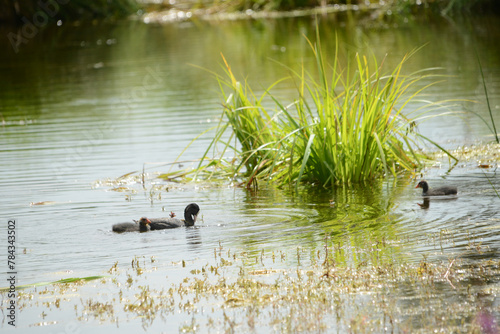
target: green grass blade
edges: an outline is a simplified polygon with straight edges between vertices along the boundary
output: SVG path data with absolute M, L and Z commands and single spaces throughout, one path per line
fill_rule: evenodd
M 458 159 L 441 146 L 435 142 L 421 134 L 418 134 L 417 132 L 417 136 L 422 138 L 431 143 L 437 147 L 443 152 L 448 155 L 448 156 L 456 161 L 458 161 Z
M 300 182 L 305 169 L 307 164 L 307 162 L 311 153 L 311 146 L 313 143 L 315 136 L 316 135 L 312 134 L 308 141 L 307 145 L 305 149 L 304 156 L 302 162 L 302 164 L 300 170 L 299 175 L 296 182 L 296 190 L 298 189 L 298 185 Z
M 483 86 L 487 103 L 487 105 L 491 120 L 493 129 L 493 132 L 497 143 L 500 143 L 496 127 L 491 108 L 487 90 L 486 83 L 484 76 L 484 75 L 481 62 L 478 54 L 476 49 L 476 55 L 478 62 L 482 79 Z
M 20 290 L 28 288 L 42 286 L 56 284 L 62 284 L 78 282 L 83 281 L 89 281 L 109 277 L 107 276 L 87 276 L 89 277 L 70 278 L 49 282 L 42 282 L 36 283 L 17 286 L 16 285 L 16 290 Z M 11 288 L 6 287 L 2 288 L 0 288 L 0 292 L 10 291 L 8 290 Z

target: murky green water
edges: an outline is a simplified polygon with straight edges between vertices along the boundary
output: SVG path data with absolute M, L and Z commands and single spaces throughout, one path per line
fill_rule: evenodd
M 18 284 L 105 274 L 117 262 L 122 271 L 118 278 L 126 287 L 127 271 L 136 255 L 146 263 L 146 274 L 140 275 L 128 294 L 137 293 L 137 285 L 161 289 L 181 282 L 190 271 L 215 261 L 214 250 L 221 247 L 234 253 L 245 252 L 250 260 L 241 266 L 249 270 L 269 266 L 286 270 L 311 264 L 312 255 L 299 260 L 297 247 L 309 254 L 323 250 L 325 242 L 337 245 L 348 254 L 338 263 L 357 266 L 366 261 L 396 261 L 400 263 L 417 263 L 425 258 L 437 261 L 459 258 L 469 263 L 486 258 L 498 262 L 499 200 L 486 176 L 500 190 L 500 179 L 495 171 L 499 160 L 489 162 L 493 168 L 478 169 L 475 162 L 462 160 L 451 172 L 446 161 L 441 168 L 429 168 L 424 176 L 433 184 L 455 183 L 460 191 L 458 198 L 432 200 L 426 209 L 416 204 L 424 204 L 411 180 L 376 182 L 365 187 L 330 190 L 306 189 L 297 194 L 268 187 L 254 192 L 228 186 L 213 187 L 202 184 L 166 184 L 150 175 L 145 189 L 138 183 L 126 184 L 119 188 L 96 182 L 146 168 L 150 173 L 167 170 L 161 163 L 172 162 L 195 136 L 216 124 L 221 111 L 218 85 L 210 74 L 196 67 L 221 72 L 221 52 L 227 58 L 235 72 L 263 89 L 288 73 L 272 59 L 293 67 L 313 67 L 309 46 L 303 36 L 314 37 L 314 21 L 308 18 L 272 20 L 177 23 L 160 26 L 131 22 L 109 25 L 48 27 L 14 51 L 5 39 L 0 57 L 1 183 L 2 240 L 6 240 L 7 218 L 17 218 L 17 258 Z M 425 98 L 432 101 L 460 99 L 475 100 L 479 103 L 458 101 L 449 109 L 459 114 L 430 119 L 418 127 L 422 133 L 450 149 L 493 139 L 486 125 L 472 111 L 489 120 L 475 52 L 480 55 L 496 123 L 500 125 L 500 79 L 499 18 L 486 18 L 382 28 L 361 26 L 354 22 L 338 22 L 335 17 L 321 17 L 320 26 L 324 47 L 333 51 L 336 36 L 342 49 L 354 52 L 371 50 L 390 70 L 410 50 L 425 45 L 406 66 L 407 74 L 424 68 L 441 67 L 446 81 L 430 89 Z M 135 332 L 144 325 L 144 318 L 115 307 L 116 314 L 99 319 L 86 314 L 79 298 L 109 301 L 121 288 L 110 284 L 90 283 L 71 293 L 60 293 L 65 306 L 44 305 L 44 297 L 39 295 L 19 313 L 19 330 L 27 330 L 35 326 L 42 331 L 107 332 L 119 326 L 119 331 Z M 174 211 L 179 215 L 190 201 L 201 205 L 201 219 L 196 228 L 138 234 L 112 234 L 111 224 L 144 216 L 159 217 Z M 159 330 L 167 324 L 174 332 L 197 316 L 202 325 L 208 316 L 223 317 L 217 305 L 208 300 L 196 312 L 184 309 L 153 318 L 145 327 Z M 181 160 L 199 159 L 211 137 L 205 136 L 187 151 Z M 409 299 L 418 304 L 422 300 L 409 287 L 393 293 L 403 309 Z M 366 309 L 367 299 L 361 293 L 345 310 Z M 293 86 L 282 84 L 274 94 L 293 100 Z M 441 300 L 468 299 L 454 294 L 453 289 L 444 284 Z M 496 275 L 472 284 L 498 289 Z M 483 291 L 494 311 L 498 311 L 496 294 Z M 342 332 L 350 327 L 343 322 L 330 322 L 330 329 Z M 373 254 L 367 250 L 382 239 L 386 244 Z M 260 331 L 285 330 L 262 323 Z M 229 280 L 238 276 L 238 268 L 225 272 Z M 271 253 L 287 255 L 280 261 L 271 260 Z M 411 328 L 426 327 L 416 318 Z M 264 251 L 264 260 L 253 262 Z M 325 319 L 336 318 L 333 311 Z M 3 27 L 2 36 L 11 30 Z

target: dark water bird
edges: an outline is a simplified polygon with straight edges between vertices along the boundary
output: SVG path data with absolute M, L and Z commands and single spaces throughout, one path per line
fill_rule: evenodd
M 430 189 L 427 182 L 423 180 L 419 182 L 415 188 L 422 188 L 423 190 L 422 196 L 437 196 L 452 195 L 456 195 L 457 193 L 457 187 L 451 186 L 444 186 L 436 188 Z
M 128 223 L 130 222 L 116 224 L 112 226 L 112 231 L 115 232 L 119 233 L 128 232 L 145 232 L 150 231 L 151 227 L 150 226 L 151 222 L 148 218 L 144 217 L 142 217 L 138 222 L 132 223 Z
M 150 222 L 151 230 L 156 230 L 176 228 L 185 226 L 187 227 L 192 226 L 196 223 L 197 216 L 200 210 L 199 206 L 195 203 L 190 203 L 192 204 L 187 205 L 184 211 L 184 219 L 180 219 L 171 217 L 163 218 L 154 218 L 150 219 L 151 223 Z

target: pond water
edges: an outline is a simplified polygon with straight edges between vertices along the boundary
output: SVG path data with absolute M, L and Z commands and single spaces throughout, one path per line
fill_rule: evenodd
M 221 111 L 219 88 L 212 75 L 198 67 L 221 73 L 222 52 L 236 73 L 261 90 L 288 73 L 272 59 L 293 67 L 303 64 L 310 69 L 314 64 L 305 36 L 313 38 L 315 25 L 312 18 L 288 18 L 284 19 L 210 22 L 197 21 L 156 25 L 133 21 L 114 24 L 64 25 L 43 29 L 15 52 L 5 39 L 0 56 L 0 116 L 2 219 L 0 240 L 6 240 L 8 219 L 16 219 L 18 285 L 52 281 L 64 278 L 105 275 L 116 262 L 119 268 L 129 268 L 133 259 L 154 259 L 154 269 L 148 268 L 147 286 L 158 287 L 179 283 L 194 266 L 213 262 L 216 248 L 249 254 L 249 258 L 274 252 L 288 254 L 273 267 L 287 269 L 303 265 L 296 256 L 298 246 L 311 252 L 322 250 L 326 238 L 354 255 L 344 262 L 355 267 L 363 256 L 357 252 L 375 239 L 394 243 L 381 256 L 415 264 L 425 258 L 435 261 L 458 258 L 473 262 L 479 257 L 498 261 L 500 217 L 498 210 L 500 201 L 492 188 L 500 189 L 500 179 L 497 175 L 498 149 L 489 169 L 477 169 L 477 161 L 463 158 L 453 169 L 447 161 L 423 171 L 432 186 L 447 183 L 459 185 L 459 196 L 424 203 L 412 180 L 378 181 L 352 189 L 304 189 L 298 194 L 269 187 L 253 191 L 227 185 L 168 183 L 155 178 L 156 173 L 168 170 L 164 163 L 173 162 L 194 137 L 217 124 Z M 431 101 L 449 100 L 450 110 L 455 114 L 430 119 L 419 125 L 419 132 L 450 149 L 494 140 L 490 130 L 476 113 L 490 123 L 475 51 L 480 56 L 495 122 L 500 127 L 500 19 L 496 17 L 393 26 L 369 26 L 327 15 L 318 19 L 325 49 L 334 50 L 336 37 L 342 50 L 371 52 L 391 70 L 410 50 L 425 45 L 406 65 L 406 74 L 425 68 L 440 67 L 445 80 L 428 91 L 424 98 Z M 118 294 L 118 288 L 89 283 L 66 300 L 70 308 L 44 307 L 42 297 L 35 295 L 36 303 L 20 311 L 18 329 L 36 328 L 44 332 L 68 332 L 74 326 L 84 332 L 108 332 L 118 326 L 114 321 L 76 318 L 71 303 L 87 298 Z M 180 217 L 186 204 L 196 201 L 202 209 L 196 228 L 138 234 L 113 234 L 110 227 L 115 223 L 145 217 L 167 216 L 173 210 Z M 190 312 L 178 312 L 148 324 L 158 330 L 167 323 L 175 331 L 193 319 Z M 190 147 L 180 160 L 187 161 L 201 157 L 211 138 L 207 134 Z M 140 331 L 144 318 L 121 316 L 119 331 Z M 137 177 L 145 165 L 148 173 L 145 187 L 135 178 L 124 178 L 130 183 L 112 184 L 105 182 L 134 171 Z M 292 85 L 280 85 L 275 94 L 293 102 Z M 207 313 L 223 316 L 206 301 Z M 352 303 L 355 310 L 365 302 L 362 295 Z M 493 275 L 486 284 L 493 288 L 497 287 L 497 278 Z M 492 308 L 498 311 L 499 300 L 492 293 Z M 398 299 L 410 298 L 411 293 L 397 292 Z M 339 331 L 348 330 L 345 325 L 331 325 Z M 474 245 L 482 248 L 481 256 L 473 252 Z M 10 329 L 4 318 L 1 329 Z M 4 36 L 14 28 L 2 28 Z M 228 271 L 229 279 L 238 273 Z M 443 235 L 453 242 L 442 242 Z

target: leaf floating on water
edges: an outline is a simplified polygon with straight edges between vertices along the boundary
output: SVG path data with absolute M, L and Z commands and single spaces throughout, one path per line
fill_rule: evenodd
M 126 187 L 117 187 L 110 189 L 111 191 L 122 192 L 127 192 L 131 190 L 130 188 Z
M 43 322 L 35 323 L 30 326 L 37 327 L 41 327 L 50 325 L 54 325 L 58 323 L 58 321 L 48 321 L 50 322 L 45 321 Z
M 267 275 L 280 272 L 278 271 L 280 270 L 268 269 L 264 269 L 260 270 L 254 270 L 249 272 L 248 274 L 253 275 Z
M 274 297 L 275 296 L 268 294 L 266 294 L 260 297 L 260 301 L 271 301 Z
M 69 203 L 71 202 L 64 202 L 48 201 L 44 201 L 40 202 L 30 202 L 30 206 L 34 206 L 49 205 L 62 204 Z
M 230 298 L 225 301 L 226 304 L 231 304 L 231 306 L 235 307 L 243 305 L 245 302 L 245 300 L 244 299 L 236 298 Z
M 478 167 L 481 168 L 485 168 L 486 169 L 491 167 L 491 165 L 487 164 L 479 164 Z

